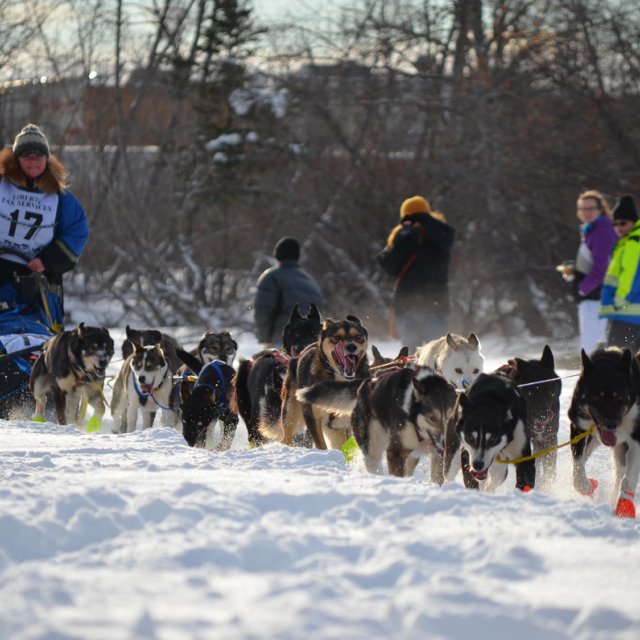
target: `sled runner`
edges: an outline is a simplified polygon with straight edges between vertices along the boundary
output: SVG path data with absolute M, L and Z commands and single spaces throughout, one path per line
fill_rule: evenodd
M 29 379 L 33 363 L 41 351 L 44 343 L 63 329 L 63 312 L 61 291 L 50 287 L 45 276 L 37 272 L 26 276 L 15 276 L 15 287 L 12 282 L 2 286 L 2 293 L 8 293 L 0 303 L 0 419 L 8 419 L 12 417 L 31 417 L 35 406 L 34 400 L 29 388 Z

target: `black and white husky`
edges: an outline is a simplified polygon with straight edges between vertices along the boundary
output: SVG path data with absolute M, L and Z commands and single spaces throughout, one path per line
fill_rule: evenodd
M 571 438 L 586 435 L 593 425 L 595 432 L 572 444 L 573 462 L 573 484 L 576 490 L 585 495 L 592 495 L 599 483 L 586 475 L 586 462 L 592 452 L 600 443 L 612 449 L 615 472 L 615 491 L 619 493 L 614 514 L 618 516 L 635 518 L 635 493 L 640 471 L 640 368 L 637 358 L 627 349 L 609 348 L 605 350 L 598 350 L 589 356 L 582 350 L 582 363 L 581 374 L 576 385 L 568 414 L 571 424 Z
M 363 454 L 367 470 L 372 473 L 382 473 L 382 458 L 386 454 L 389 473 L 396 476 L 411 476 L 421 457 L 431 457 L 431 479 L 441 485 L 443 478 L 442 458 L 444 449 L 444 432 L 447 421 L 452 417 L 456 401 L 455 387 L 431 369 L 424 367 L 399 367 L 371 379 L 348 381 L 322 381 L 298 391 L 296 395 L 299 400 L 342 415 L 351 415 L 351 424 L 355 439 Z
M 134 351 L 125 359 L 121 368 L 115 379 L 113 389 L 111 410 L 114 423 L 113 431 L 119 433 L 135 431 L 138 413 L 142 413 L 142 424 L 145 429 L 153 426 L 156 413 L 159 409 L 163 410 L 163 425 L 168 426 L 176 426 L 175 412 L 174 387 L 172 379 L 172 373 L 167 359 L 160 345 L 144 346 L 133 342 Z
M 455 419 L 450 422 L 446 431 L 444 470 L 446 480 L 453 480 L 458 470 L 457 462 L 461 459 L 466 486 L 487 491 L 494 490 L 505 481 L 508 471 L 506 461 L 531 456 L 531 445 L 526 429 L 527 415 L 526 402 L 511 379 L 503 374 L 480 374 L 466 392 L 459 395 Z M 531 459 L 516 464 L 516 487 L 524 491 L 532 489 L 535 484 L 535 460 Z

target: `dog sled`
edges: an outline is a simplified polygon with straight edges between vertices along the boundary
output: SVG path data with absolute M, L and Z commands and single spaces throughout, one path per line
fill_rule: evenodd
M 33 364 L 42 350 L 44 343 L 63 329 L 62 292 L 50 286 L 44 274 L 34 273 L 27 276 L 15 276 L 15 284 L 1 285 L 4 301 L 0 302 L 0 419 L 21 418 L 30 418 L 35 408 L 35 403 L 29 388 L 29 378 Z

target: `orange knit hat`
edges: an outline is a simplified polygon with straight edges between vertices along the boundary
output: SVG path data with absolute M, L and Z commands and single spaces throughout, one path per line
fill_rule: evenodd
M 402 203 L 400 210 L 400 217 L 401 219 L 409 215 L 417 213 L 431 213 L 431 209 L 427 200 L 421 196 L 413 196 Z

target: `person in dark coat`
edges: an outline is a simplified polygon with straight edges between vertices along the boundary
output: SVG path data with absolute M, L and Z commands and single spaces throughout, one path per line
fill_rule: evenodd
M 395 278 L 393 307 L 396 327 L 403 345 L 413 350 L 422 344 L 445 335 L 448 330 L 449 296 L 448 283 L 451 252 L 456 233 L 441 213 L 432 210 L 427 200 L 421 196 L 415 196 L 403 201 L 400 211 L 400 222 L 391 232 L 384 249 L 378 256 L 378 262 L 387 273 Z
M 283 237 L 274 246 L 274 256 L 278 262 L 277 266 L 267 270 L 258 278 L 254 306 L 254 313 L 256 336 L 263 348 L 281 346 L 283 329 L 288 321 L 290 313 L 295 304 L 299 305 L 301 314 L 306 314 L 310 304 L 314 302 L 320 311 L 324 302 L 322 293 L 316 281 L 299 266 L 300 248 L 299 242 L 294 237 Z

